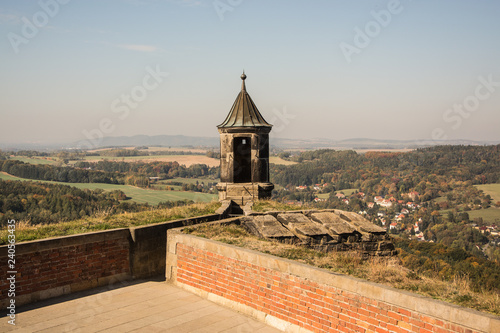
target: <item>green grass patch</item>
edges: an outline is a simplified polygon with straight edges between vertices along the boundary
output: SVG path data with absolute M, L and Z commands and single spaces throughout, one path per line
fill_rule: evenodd
M 25 163 L 34 164 L 46 164 L 53 165 L 57 163 L 57 160 L 52 158 L 36 157 L 31 157 L 15 156 L 11 156 L 12 161 L 13 160 L 17 160 L 21 161 Z
M 323 199 L 328 199 L 330 195 L 330 193 L 320 193 L 316 195 L 318 198 Z
M 270 156 L 269 161 L 269 163 L 280 165 L 293 165 L 298 163 L 293 161 L 288 161 L 281 158 L 277 156 Z
M 493 203 L 500 201 L 500 184 L 487 184 L 485 185 L 473 185 L 477 188 L 481 190 L 486 194 L 491 196 Z
M 70 183 L 50 181 L 43 181 L 26 179 L 17 177 L 3 173 L 0 173 L 0 179 L 10 180 L 33 181 L 72 186 L 81 189 L 102 189 L 106 191 L 120 190 L 124 192 L 126 196 L 132 198 L 129 200 L 139 203 L 147 203 L 151 205 L 156 205 L 161 202 L 170 201 L 187 200 L 191 200 L 195 202 L 210 202 L 216 199 L 217 195 L 197 192 L 179 191 L 169 191 L 145 189 L 127 185 L 119 185 L 99 183 Z
M 351 196 L 355 191 L 356 193 L 357 189 L 342 189 L 344 190 L 339 190 L 335 192 L 338 193 L 342 193 L 346 196 Z
M 26 180 L 18 177 L 16 177 L 11 175 L 4 172 L 0 172 L 0 179 L 3 180 Z
M 433 200 L 437 203 L 443 202 L 447 201 L 447 198 L 443 196 L 441 196 L 436 198 Z
M 174 178 L 170 179 L 166 179 L 159 182 L 159 183 L 166 184 L 170 182 L 178 182 L 188 184 L 196 184 L 197 180 L 199 184 L 204 183 L 206 184 L 210 182 L 211 183 L 220 181 L 218 180 L 220 179 L 200 178 Z
M 467 211 L 468 214 L 470 219 L 473 220 L 477 218 L 482 218 L 484 223 L 485 222 L 500 222 L 500 208 L 493 207 L 489 207 L 491 208 L 477 210 Z

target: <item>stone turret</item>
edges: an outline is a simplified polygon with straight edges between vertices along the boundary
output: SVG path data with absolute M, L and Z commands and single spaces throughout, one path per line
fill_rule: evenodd
M 243 72 L 241 76 L 242 82 L 241 90 L 224 122 L 217 126 L 220 136 L 220 149 L 221 153 L 220 164 L 221 181 L 217 186 L 220 200 L 231 200 L 237 204 L 242 206 L 251 201 L 263 198 L 269 198 L 274 187 L 269 178 L 269 134 L 273 125 L 266 122 L 246 90 L 245 81 L 247 77 Z

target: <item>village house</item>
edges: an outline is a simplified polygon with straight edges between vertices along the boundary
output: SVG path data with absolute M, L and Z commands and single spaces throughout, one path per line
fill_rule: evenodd
M 380 206 L 388 208 L 388 207 L 392 207 L 392 203 L 393 204 L 390 200 L 384 199 L 385 200 L 381 200 L 383 201 L 379 203 Z
M 402 221 L 406 216 L 404 214 L 400 214 L 396 216 L 395 220 L 398 221 Z
M 415 191 L 408 193 L 408 197 L 413 201 L 417 200 L 419 197 L 419 193 Z

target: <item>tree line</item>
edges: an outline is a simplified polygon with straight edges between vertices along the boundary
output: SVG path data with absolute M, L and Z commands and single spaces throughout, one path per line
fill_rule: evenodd
M 78 219 L 87 216 L 92 216 L 99 212 L 116 213 L 127 211 L 136 211 L 147 209 L 147 205 L 125 202 L 120 202 L 127 197 L 122 191 L 110 191 L 82 189 L 65 185 L 43 183 L 37 182 L 0 180 L 0 224 L 3 228 L 9 219 L 14 219 L 18 221 L 28 221 L 32 224 L 53 223 Z
M 18 177 L 36 180 L 42 180 L 75 183 L 96 183 L 119 184 L 124 184 L 124 176 L 118 173 L 98 171 L 71 167 L 70 166 L 64 167 L 52 166 L 54 165 L 31 164 L 16 160 L 0 160 L 0 170 L 7 173 Z

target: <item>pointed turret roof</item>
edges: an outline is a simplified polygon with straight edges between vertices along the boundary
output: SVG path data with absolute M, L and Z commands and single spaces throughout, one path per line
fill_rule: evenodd
M 242 82 L 242 86 L 241 91 L 238 95 L 228 115 L 222 124 L 218 125 L 217 128 L 240 127 L 272 127 L 272 125 L 266 122 L 249 95 L 246 90 L 245 82 L 246 76 L 244 72 L 241 76 Z

